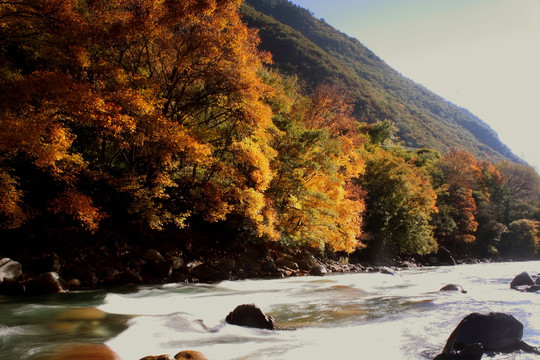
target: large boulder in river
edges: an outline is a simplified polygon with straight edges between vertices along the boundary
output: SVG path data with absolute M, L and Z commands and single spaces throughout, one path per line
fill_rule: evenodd
M 319 265 L 319 263 L 316 259 L 311 253 L 307 252 L 304 251 L 297 254 L 294 258 L 294 260 L 297 264 L 300 269 L 308 272 Z
M 230 312 L 225 319 L 228 324 L 272 330 L 276 328 L 274 319 L 270 316 L 266 316 L 259 307 L 254 304 L 245 304 L 237 306 L 232 312 Z
M 521 340 L 523 333 L 523 325 L 511 315 L 503 313 L 491 313 L 487 314 L 473 313 L 463 319 L 449 337 L 442 354 L 435 359 L 468 359 L 468 357 L 452 357 L 458 356 L 461 351 L 474 344 L 481 344 L 485 351 L 492 352 L 503 352 L 507 353 L 519 350 L 538 353 L 538 350 L 526 344 Z
M 15 282 L 21 277 L 22 273 L 22 265 L 16 261 L 12 260 L 8 258 L 0 258 L 0 284 L 7 282 Z
M 323 276 L 327 275 L 328 272 L 325 266 L 321 264 L 319 264 L 314 267 L 313 267 L 309 273 L 310 275 L 315 276 Z
M 61 293 L 67 291 L 68 287 L 65 280 L 60 277 L 58 273 L 54 272 L 46 272 L 27 281 L 25 285 L 27 293 L 37 295 L 44 294 L 57 293 Z
M 527 272 L 523 272 L 515 276 L 510 285 L 511 289 L 519 289 L 520 287 L 524 287 L 531 286 L 535 284 L 535 282 L 531 275 Z

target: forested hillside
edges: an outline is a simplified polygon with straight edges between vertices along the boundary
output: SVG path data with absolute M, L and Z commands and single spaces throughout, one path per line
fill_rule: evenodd
M 257 28 L 262 41 L 261 48 L 272 53 L 275 67 L 286 74 L 296 75 L 305 82 L 308 88 L 324 83 L 344 83 L 351 90 L 355 104 L 355 115 L 362 121 L 371 122 L 388 119 L 394 122 L 399 128 L 399 137 L 410 147 L 429 147 L 444 153 L 452 148 L 464 149 L 481 158 L 497 161 L 504 159 L 520 161 L 505 144 L 500 141 L 495 131 L 471 113 L 450 103 L 423 87 L 404 77 L 391 68 L 357 40 L 338 31 L 323 21 L 315 18 L 309 11 L 291 3 L 286 0 L 247 0 L 242 12 L 245 21 L 252 27 Z
M 348 39 L 284 1 L 271 2 L 298 11 L 309 24 L 316 24 L 328 47 L 321 48 L 296 31 L 246 7 L 241 17 L 242 0 L 211 1 L 110 0 L 18 0 L 0 4 L 0 257 L 12 257 L 38 268 L 84 279 L 89 286 L 110 279 L 111 283 L 142 281 L 138 273 L 150 273 L 150 280 L 209 279 L 219 266 L 221 279 L 265 275 L 277 253 L 348 256 L 351 252 L 367 260 L 385 261 L 436 252 L 441 246 L 461 256 L 534 258 L 540 251 L 540 176 L 529 166 L 508 161 L 444 114 L 468 115 L 394 73 L 385 73 L 386 66 L 367 50 L 362 77 L 352 65 L 329 55 L 329 49 L 340 44 L 351 49 L 331 50 L 341 54 L 356 53 L 357 41 L 334 42 L 329 36 Z M 258 33 L 243 21 L 258 23 L 264 43 L 271 33 L 277 47 L 273 55 L 260 50 Z M 486 127 L 470 115 L 458 121 Z M 167 261 L 156 253 L 146 254 L 149 246 L 168 255 Z M 417 150 L 401 146 L 398 135 L 404 137 Z M 420 103 L 433 99 L 428 112 Z M 441 114 L 436 119 L 431 111 L 437 107 Z M 297 60 L 280 63 L 280 56 Z

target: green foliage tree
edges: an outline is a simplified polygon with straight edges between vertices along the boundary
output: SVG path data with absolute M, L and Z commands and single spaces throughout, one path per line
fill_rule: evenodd
M 385 150 L 379 147 L 374 147 L 366 153 L 366 173 L 359 178 L 359 183 L 367 193 L 366 198 L 365 230 L 369 239 L 368 246 L 374 257 L 382 259 L 400 255 L 413 254 L 427 254 L 436 250 L 437 246 L 430 223 L 431 216 L 437 211 L 435 204 L 436 196 L 426 175 L 419 169 L 391 150 Z
M 396 136 L 398 129 L 392 121 L 388 120 L 380 121 L 373 124 L 367 126 L 367 131 L 371 141 L 371 143 L 383 145 L 392 144 L 393 141 L 396 140 Z
M 539 253 L 540 247 L 540 239 L 539 235 L 540 231 L 540 222 L 527 219 L 521 219 L 512 222 L 509 226 L 507 232 L 503 235 L 500 247 L 501 252 L 505 255 L 511 257 L 523 259 L 529 259 Z
M 540 175 L 531 167 L 527 165 L 514 163 L 509 161 L 501 161 L 496 166 L 504 180 L 496 195 L 498 216 L 499 220 L 508 225 L 514 221 L 521 219 L 532 219 L 540 221 L 538 217 L 540 206 Z

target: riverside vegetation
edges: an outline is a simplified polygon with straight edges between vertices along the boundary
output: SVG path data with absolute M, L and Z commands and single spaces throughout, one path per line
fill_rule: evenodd
M 295 261 L 315 255 L 334 259 L 385 262 L 448 251 L 457 258 L 535 258 L 539 252 L 540 177 L 532 167 L 518 162 L 510 152 L 489 158 L 490 150 L 474 153 L 459 147 L 433 150 L 423 135 L 404 143 L 406 133 L 414 132 L 429 111 L 414 107 L 419 122 L 407 131 L 398 123 L 406 100 L 402 91 L 383 105 L 381 90 L 362 90 L 338 76 L 317 84 L 279 69 L 271 54 L 260 49 L 258 31 L 248 27 L 241 15 L 241 0 L 192 0 L 180 1 L 134 0 L 115 1 L 16 0 L 0 5 L 0 256 L 23 262 L 23 281 L 51 271 L 66 278 L 78 278 L 83 286 L 144 281 L 145 271 L 153 281 L 184 281 L 195 267 L 200 272 L 190 280 L 211 280 L 217 263 L 232 278 L 274 273 L 275 261 L 281 261 L 280 269 L 293 270 Z M 368 75 L 358 81 L 377 83 L 376 79 Z

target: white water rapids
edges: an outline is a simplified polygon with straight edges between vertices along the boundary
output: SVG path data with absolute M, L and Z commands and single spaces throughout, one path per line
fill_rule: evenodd
M 240 359 L 244 360 L 265 359 L 299 360 L 366 358 L 371 359 L 431 359 L 442 350 L 448 337 L 461 319 L 472 312 L 504 312 L 514 315 L 524 326 L 523 340 L 534 346 L 540 346 L 540 293 L 528 293 L 511 290 L 509 284 L 513 277 L 523 271 L 540 273 L 540 262 L 523 262 L 422 268 L 398 271 L 395 276 L 377 273 L 367 273 L 264 280 L 227 281 L 215 284 L 175 284 L 105 292 L 99 291 L 31 299 L 2 299 L 0 306 L 0 359 L 39 359 L 40 354 L 62 344 L 85 341 L 105 344 L 126 360 L 139 359 L 147 355 L 174 354 L 182 350 L 198 350 L 212 360 Z M 82 325 L 72 332 L 63 328 L 60 334 L 50 324 L 51 314 L 75 307 L 96 307 L 111 316 L 118 314 L 124 323 L 120 327 L 105 320 Z M 267 315 L 273 315 L 280 330 L 273 331 L 239 327 L 223 323 L 225 316 L 238 305 L 255 302 Z M 493 359 L 539 359 L 536 355 L 518 353 L 498 356 Z M 462 285 L 468 292 L 437 292 L 441 287 L 451 283 Z

